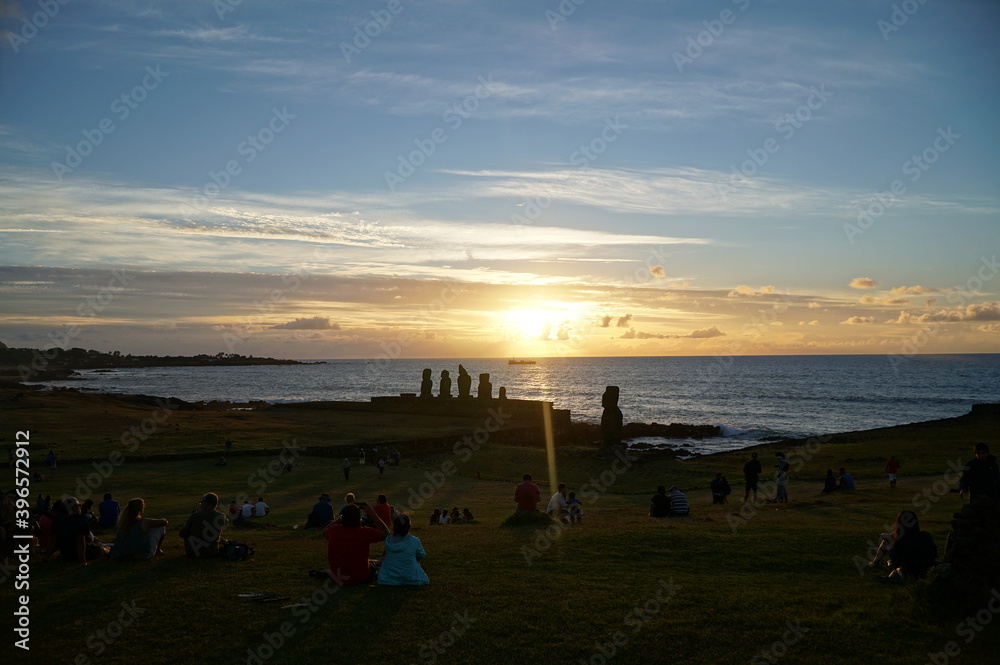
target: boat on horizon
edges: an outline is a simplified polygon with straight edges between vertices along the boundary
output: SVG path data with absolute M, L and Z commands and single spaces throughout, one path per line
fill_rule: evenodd
M 509 365 L 532 365 L 537 364 L 535 360 L 527 359 L 521 359 L 511 358 L 508 362 Z

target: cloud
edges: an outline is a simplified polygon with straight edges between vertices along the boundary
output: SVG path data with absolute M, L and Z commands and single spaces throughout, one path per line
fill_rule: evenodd
M 721 336 L 725 336 L 726 333 L 713 326 L 708 328 L 693 331 L 686 337 L 695 338 L 699 338 L 703 339 Z
M 624 328 L 628 327 L 632 319 L 632 314 L 626 314 L 626 315 L 617 319 L 616 326 L 620 328 Z
M 970 304 L 964 309 L 949 310 L 945 309 L 934 312 L 928 312 L 917 315 L 902 310 L 898 318 L 887 322 L 899 324 L 920 324 L 937 322 L 938 323 L 977 321 L 1000 321 L 1000 302 L 985 302 L 976 304 Z
M 940 292 L 940 289 L 926 287 L 918 285 L 908 287 L 906 286 L 894 287 L 888 292 L 892 295 L 920 295 Z
M 707 339 L 726 335 L 726 333 L 720 330 L 716 326 L 712 326 L 704 329 L 695 330 L 686 335 L 651 333 L 636 330 L 631 328 L 619 338 L 622 339 Z
M 870 324 L 875 322 L 875 317 L 853 316 L 840 323 L 842 324 L 851 325 L 855 325 Z
M 1000 324 L 992 323 L 994 324 L 986 324 L 978 326 L 977 330 L 984 332 L 991 333 L 1000 333 Z
M 316 316 L 308 318 L 297 318 L 291 321 L 281 324 L 273 325 L 272 328 L 279 329 L 312 330 L 341 330 L 339 323 L 333 322 L 327 317 Z
M 749 286 L 740 284 L 728 293 L 728 297 L 749 297 L 773 294 L 775 291 L 774 286 L 770 285 L 761 287 L 760 290 L 756 291 Z
M 868 277 L 860 277 L 852 279 L 849 285 L 851 288 L 862 289 L 868 289 L 875 288 L 878 284 L 876 280 Z
M 866 295 L 860 298 L 860 304 L 876 304 L 877 300 L 875 297 Z
M 812 301 L 808 303 L 807 307 L 811 309 L 819 308 L 823 307 L 817 302 Z
M 602 328 L 609 328 L 611 322 L 614 317 L 610 315 L 602 316 L 598 325 Z
M 649 269 L 650 274 L 659 279 L 665 278 L 666 274 L 663 266 L 651 266 Z

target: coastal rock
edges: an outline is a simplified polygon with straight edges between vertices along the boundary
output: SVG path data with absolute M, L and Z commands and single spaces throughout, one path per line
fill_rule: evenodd
M 658 437 L 676 439 L 702 439 L 722 436 L 721 428 L 714 425 L 693 425 L 678 423 L 662 424 L 654 423 L 629 423 L 622 428 L 622 437 L 627 439 L 645 437 Z

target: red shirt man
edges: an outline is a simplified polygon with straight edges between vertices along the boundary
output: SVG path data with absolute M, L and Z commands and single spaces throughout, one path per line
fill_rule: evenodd
M 523 475 L 523 482 L 516 486 L 514 496 L 517 512 L 529 512 L 537 510 L 537 505 L 541 499 L 540 488 L 532 482 L 532 475 L 529 473 Z
M 369 580 L 374 570 L 373 562 L 369 561 L 370 545 L 382 541 L 388 533 L 388 528 L 368 503 L 361 502 L 356 504 L 350 504 L 342 510 L 340 523 L 333 523 L 325 529 L 324 534 L 328 542 L 328 560 L 331 576 L 335 579 L 345 579 L 344 584 L 360 584 Z M 365 511 L 377 528 L 361 526 L 361 510 Z

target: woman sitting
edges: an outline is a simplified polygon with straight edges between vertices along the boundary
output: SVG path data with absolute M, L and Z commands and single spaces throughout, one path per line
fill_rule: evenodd
M 438 525 L 440 522 L 441 513 L 440 509 L 435 509 L 433 513 L 430 518 L 430 525 Z
M 927 573 L 936 563 L 937 550 L 933 539 L 929 533 L 920 529 L 917 516 L 914 512 L 906 510 L 898 513 L 893 533 L 881 533 L 880 543 L 873 560 L 868 566 L 875 566 L 885 555 L 889 556 L 892 572 L 886 577 L 879 577 L 880 582 L 901 583 L 908 579 L 920 579 L 926 577 Z
M 130 500 L 120 516 L 114 546 L 111 551 L 111 560 L 119 560 L 127 557 L 139 560 L 147 560 L 158 554 L 163 554 L 161 547 L 168 523 L 166 519 L 143 518 L 144 502 L 140 497 Z
M 832 469 L 828 469 L 824 481 L 824 486 L 822 490 L 823 493 L 828 493 L 837 491 L 839 488 L 836 477 L 835 477 Z
M 409 533 L 411 526 L 409 516 L 403 512 L 393 522 L 392 533 L 385 538 L 385 558 L 379 570 L 378 579 L 379 585 L 418 585 L 429 584 L 429 579 L 417 561 L 425 559 L 426 553 L 422 547 L 420 540 Z

